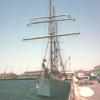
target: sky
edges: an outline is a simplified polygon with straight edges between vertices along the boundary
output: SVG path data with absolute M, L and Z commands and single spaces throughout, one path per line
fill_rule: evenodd
M 13 72 L 18 74 L 22 73 L 26 71 L 39 70 L 41 69 L 41 62 L 43 57 L 45 53 L 45 51 L 47 40 L 44 39 L 42 40 L 27 41 L 27 42 L 21 40 L 24 38 L 47 35 L 48 33 L 48 28 L 47 24 L 43 24 L 33 25 L 31 27 L 27 27 L 27 25 L 30 21 L 31 18 L 44 16 L 48 16 L 48 0 L 0 0 L 0 73 L 3 73 L 6 69 L 6 72 L 10 72 L 13 71 Z M 100 6 L 100 0 L 52 0 L 54 1 L 55 9 L 57 15 L 66 13 L 71 14 L 72 17 L 75 17 L 75 22 L 73 21 L 66 21 L 58 23 L 58 31 L 61 35 L 61 33 L 65 33 L 80 32 L 81 34 L 77 36 L 64 37 L 60 38 L 60 42 L 62 54 L 64 61 L 65 64 L 67 59 L 70 55 L 71 59 L 71 66 L 69 66 L 73 69 L 88 69 L 88 70 L 98 65 L 100 65 L 100 27 L 99 29 L 100 23 L 100 10 L 99 12 Z

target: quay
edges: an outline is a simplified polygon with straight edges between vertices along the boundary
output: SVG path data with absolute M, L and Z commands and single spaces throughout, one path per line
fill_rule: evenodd
M 95 80 L 96 81 L 92 80 L 94 81 L 85 82 L 87 80 L 84 80 L 84 83 L 83 82 L 81 86 L 80 84 L 80 80 L 77 82 L 76 83 L 73 79 L 73 82 L 71 84 L 71 88 L 69 96 L 69 99 L 67 100 L 100 100 L 100 93 L 99 95 L 100 91 L 100 83 L 99 83 Z

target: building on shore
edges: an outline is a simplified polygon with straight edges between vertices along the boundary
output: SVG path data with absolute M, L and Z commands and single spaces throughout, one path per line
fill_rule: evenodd
M 87 76 L 90 75 L 91 71 L 89 70 L 78 70 L 77 73 L 81 73 L 87 75 Z
M 0 74 L 0 80 L 13 79 L 36 79 L 40 77 L 41 76 L 43 76 L 43 71 L 27 71 L 22 74 L 18 75 L 15 75 L 17 74 L 10 72 L 12 73 L 4 73 Z
M 40 77 L 42 74 L 43 76 L 43 71 L 27 71 L 22 74 L 18 76 L 18 79 L 36 79 Z
M 1 75 L 0 73 L 0 77 L 1 81 L 3 79 L 17 79 L 18 75 L 17 75 L 13 73 L 2 73 Z
M 96 66 L 93 68 L 97 71 L 100 71 L 100 65 Z

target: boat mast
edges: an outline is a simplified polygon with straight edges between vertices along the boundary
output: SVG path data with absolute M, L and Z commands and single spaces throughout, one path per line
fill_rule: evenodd
M 74 18 L 69 15 L 71 14 L 56 15 L 55 16 L 55 12 L 54 9 L 55 11 L 52 0 L 49 0 L 49 15 L 48 17 L 42 16 L 44 17 L 38 17 L 32 18 L 30 23 L 26 25 L 31 26 L 33 24 L 48 23 L 48 35 L 44 36 L 30 38 L 22 39 L 25 40 L 30 40 L 41 39 L 48 38 L 50 43 L 50 52 L 49 50 L 50 54 L 50 71 L 52 72 L 54 68 L 55 64 L 57 61 L 55 61 L 55 58 L 58 59 L 58 58 L 56 58 L 58 55 L 59 57 L 59 60 L 61 60 L 61 64 L 62 62 L 60 50 L 57 49 L 61 48 L 59 46 L 59 40 L 58 42 L 57 37 L 66 36 L 77 35 L 81 33 L 71 33 L 61 34 L 57 34 L 57 22 L 60 21 L 74 20 L 72 21 L 76 20 Z M 64 67 L 63 65 L 62 67 Z M 57 68 L 57 65 L 56 66 Z
M 52 0 L 49 0 L 49 28 L 48 29 L 50 37 L 51 35 L 50 40 L 50 67 L 52 71 L 53 69 L 52 70 L 53 66 L 53 53 L 52 55 L 53 51 L 53 46 L 52 41 L 53 43 L 53 36 L 52 38 L 53 33 L 52 24 L 53 23 L 52 20 Z

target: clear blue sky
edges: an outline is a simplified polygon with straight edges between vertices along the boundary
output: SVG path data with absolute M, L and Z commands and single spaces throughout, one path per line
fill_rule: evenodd
M 46 42 L 45 40 L 39 40 L 27 42 L 20 41 L 25 37 L 30 37 L 35 36 L 46 35 L 47 33 L 47 25 L 45 24 L 38 25 L 34 25 L 30 28 L 28 28 L 26 24 L 30 21 L 31 18 L 39 16 L 47 16 L 48 14 L 48 0 L 0 0 L 0 73 L 2 73 L 5 69 L 7 66 L 7 72 L 10 72 L 13 65 L 13 71 L 16 73 L 21 73 L 25 71 L 27 67 L 25 66 L 28 66 L 28 70 L 36 70 L 40 69 L 41 61 L 44 54 L 43 51 L 45 50 Z M 53 0 L 57 14 L 67 13 L 71 13 L 72 16 L 76 18 L 75 22 L 70 21 L 62 22 L 58 24 L 59 32 L 61 33 L 80 32 L 81 34 L 77 37 L 78 36 L 72 37 L 65 37 L 60 39 L 62 52 L 64 58 L 70 56 L 71 56 L 72 69 L 73 68 L 82 68 L 89 69 L 94 67 L 95 66 L 100 64 L 100 12 L 100 0 Z

